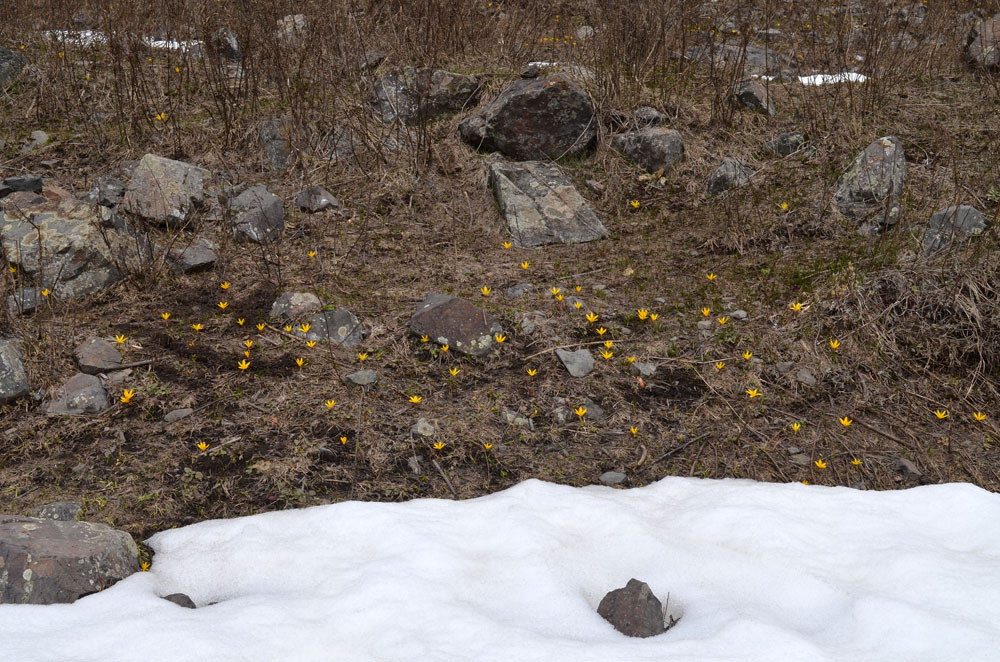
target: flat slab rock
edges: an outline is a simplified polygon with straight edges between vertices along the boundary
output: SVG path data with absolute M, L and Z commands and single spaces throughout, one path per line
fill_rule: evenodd
M 591 98 L 579 83 L 562 72 L 546 77 L 518 80 L 506 88 L 494 102 L 462 121 L 459 127 L 462 140 L 476 149 L 499 152 L 515 160 L 553 160 L 586 152 L 592 149 L 596 142 L 598 123 Z
M 29 391 L 29 384 L 26 370 L 24 366 L 25 357 L 20 342 L 14 339 L 0 339 L 0 405 L 27 395 Z
M 121 209 L 151 222 L 169 227 L 180 227 L 188 222 L 204 201 L 204 185 L 208 175 L 207 171 L 191 164 L 146 153 L 140 160 L 135 169 L 121 204 Z
M 122 356 L 113 343 L 102 338 L 89 338 L 76 347 L 74 351 L 74 356 L 81 371 L 87 374 L 94 375 L 119 369 L 122 364 Z
M 248 188 L 229 202 L 232 213 L 233 235 L 235 240 L 260 244 L 264 244 L 276 241 L 284 229 L 284 207 L 280 198 L 267 190 L 264 186 L 257 185 Z
M 409 322 L 409 330 L 415 334 L 428 336 L 440 345 L 446 345 L 459 352 L 474 356 L 483 356 L 489 353 L 495 343 L 494 335 L 502 333 L 502 327 L 494 317 L 463 299 L 445 294 L 433 293 L 428 295 L 417 307 Z
M 591 373 L 594 369 L 594 360 L 589 350 L 583 349 L 572 351 L 561 349 L 556 349 L 555 353 L 569 373 L 574 377 L 583 377 Z
M 0 515 L 0 597 L 0 604 L 44 604 L 71 603 L 83 596 L 100 591 L 139 570 L 138 549 L 129 534 L 98 523 Z
M 923 236 L 923 250 L 925 254 L 930 254 L 945 248 L 955 239 L 965 239 L 977 236 L 983 233 L 987 226 L 986 217 L 977 209 L 967 205 L 959 205 L 942 209 L 931 216 L 928 229 Z
M 316 295 L 308 292 L 286 292 L 279 296 L 272 305 L 270 315 L 271 319 L 298 320 L 318 311 L 322 308 L 322 303 Z
M 607 236 L 607 230 L 594 211 L 558 167 L 540 162 L 529 161 L 518 163 L 494 162 L 488 168 L 488 183 L 515 244 L 523 248 L 554 243 L 577 243 L 593 241 Z

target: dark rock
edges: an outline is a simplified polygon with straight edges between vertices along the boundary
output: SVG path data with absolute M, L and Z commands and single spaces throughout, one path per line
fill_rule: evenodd
M 94 375 L 119 369 L 122 363 L 122 356 L 114 344 L 102 338 L 89 338 L 74 349 L 75 358 L 82 372 L 87 374 Z
M 615 471 L 609 471 L 602 474 L 599 478 L 600 482 L 606 485 L 618 485 L 624 483 L 628 477 L 624 473 Z
M 284 210 L 282 200 L 271 193 L 262 185 L 251 186 L 229 203 L 234 215 L 231 221 L 233 225 L 233 235 L 235 240 L 263 244 L 275 241 L 284 229 Z
M 923 239 L 923 250 L 925 254 L 930 254 L 945 248 L 955 239 L 965 239 L 980 235 L 986 228 L 986 220 L 983 214 L 976 208 L 966 205 L 959 205 L 946 208 L 935 213 L 930 219 L 929 228 L 925 233 Z
M 139 570 L 137 547 L 128 534 L 111 528 L 104 524 L 2 515 L 0 519 L 0 586 L 0 604 L 42 604 L 71 603 L 81 597 L 104 589 Z
M 915 463 L 908 459 L 901 457 L 897 457 L 895 460 L 895 469 L 903 475 L 904 479 L 909 480 L 918 480 L 924 476 Z
M 182 227 L 188 223 L 204 202 L 204 183 L 208 176 L 206 171 L 194 165 L 146 153 L 135 169 L 121 204 L 121 209 L 150 222 L 170 227 Z
M 387 123 L 399 121 L 405 124 L 431 120 L 443 114 L 459 112 L 476 104 L 480 95 L 481 84 L 478 77 L 454 73 L 439 69 L 420 67 L 406 67 L 401 70 L 384 75 L 375 81 L 372 102 L 381 120 Z
M 745 186 L 750 183 L 750 178 L 753 173 L 752 169 L 742 164 L 734 158 L 726 157 L 720 166 L 714 170 L 708 181 L 707 190 L 710 195 L 717 195 L 731 189 Z
M 96 201 L 99 205 L 107 207 L 115 207 L 123 201 L 127 186 L 123 181 L 113 178 L 100 178 L 96 190 Z
M 553 243 L 576 243 L 590 241 L 606 237 L 607 231 L 591 207 L 555 165 L 529 161 L 520 163 L 494 162 L 488 168 L 488 182 L 515 244 L 523 248 Z
M 733 91 L 729 98 L 730 103 L 752 112 L 774 116 L 776 111 L 773 101 L 766 86 L 760 80 L 748 79 L 739 83 Z
M 61 521 L 76 521 L 82 514 L 82 507 L 80 503 L 69 501 L 63 501 L 46 504 L 38 508 L 35 512 L 35 516 L 39 518 L 56 520 Z
M 196 605 L 190 597 L 183 593 L 176 593 L 164 596 L 163 599 L 171 602 L 181 607 L 191 609 L 197 609 Z
M 322 308 L 322 303 L 315 294 L 304 292 L 297 293 L 284 293 L 273 303 L 270 313 L 271 318 L 277 320 L 301 320 L 307 315 L 313 314 Z
M 898 200 L 902 194 L 907 174 L 907 167 L 902 145 L 896 137 L 888 136 L 879 139 L 868 145 L 841 176 L 834 197 L 834 204 L 841 213 L 853 220 L 860 221 L 877 212 L 881 213 L 880 223 L 893 226 L 898 220 L 900 211 Z
M 338 199 L 322 187 L 314 186 L 306 189 L 299 193 L 296 199 L 297 206 L 302 211 L 311 213 L 315 213 L 331 209 L 338 209 L 342 206 Z
M 591 373 L 594 368 L 594 360 L 589 350 L 583 349 L 572 351 L 561 349 L 556 349 L 555 353 L 569 373 L 574 377 L 583 377 Z
M 615 135 L 611 141 L 612 147 L 650 172 L 657 172 L 661 170 L 666 174 L 684 155 L 684 143 L 679 131 L 656 127 Z
M 377 374 L 372 370 L 362 370 L 346 375 L 343 382 L 358 386 L 366 386 L 375 384 L 377 381 Z
M 43 188 L 43 179 L 41 175 L 35 174 L 27 174 L 4 178 L 0 184 L 0 198 L 3 198 L 12 193 L 20 191 L 28 191 L 34 193 L 41 193 Z
M 232 29 L 223 26 L 215 30 L 211 35 L 209 39 L 209 47 L 220 57 L 231 60 L 238 60 L 242 59 L 242 53 L 236 33 Z
M 412 333 L 419 335 L 426 335 L 440 345 L 448 345 L 456 351 L 475 356 L 487 355 L 495 343 L 494 335 L 502 332 L 502 328 L 496 319 L 466 300 L 445 294 L 431 293 L 417 307 L 409 322 L 409 328 Z
M 168 424 L 176 422 L 194 413 L 193 408 L 181 408 L 179 409 L 175 409 L 169 412 L 164 416 L 163 421 Z
M 349 311 L 342 309 L 325 311 L 312 316 L 308 321 L 310 327 L 308 332 L 303 333 L 299 328 L 292 333 L 308 341 L 322 341 L 327 340 L 348 347 L 352 347 L 362 342 L 369 332 L 355 315 Z
M 207 270 L 214 266 L 217 256 L 210 242 L 202 238 L 183 248 L 172 248 L 168 254 L 168 259 L 176 270 L 182 273 L 194 273 Z
M 487 151 L 498 151 L 516 160 L 553 160 L 582 153 L 591 150 L 596 142 L 597 123 L 591 98 L 579 84 L 564 74 L 559 73 L 545 78 L 518 80 L 505 89 L 494 102 L 462 121 L 459 128 L 462 139 L 475 148 Z
M 601 601 L 598 608 L 598 613 L 615 627 L 619 632 L 632 637 L 648 637 L 660 634 L 665 631 L 662 605 L 646 583 L 633 578 L 629 580 L 626 587 L 609 592 Z
M 48 414 L 57 415 L 80 415 L 101 413 L 110 407 L 106 391 L 100 379 L 92 374 L 78 373 L 56 389 L 53 395 L 54 399 L 49 404 L 46 410 Z
M 1000 13 L 990 18 L 978 22 L 971 30 L 968 36 L 965 55 L 969 62 L 986 69 L 993 70 L 1000 69 Z M 0 87 L 2 87 L 2 73 L 0 73 Z
M 18 77 L 23 69 L 27 64 L 27 59 L 19 53 L 0 47 L 0 92 L 6 91 Z
M 261 148 L 267 162 L 273 170 L 282 170 L 290 166 L 294 160 L 292 141 L 293 128 L 291 123 L 285 120 L 269 120 L 262 123 L 259 133 Z
M 763 151 L 767 153 L 783 156 L 787 156 L 796 152 L 806 145 L 807 141 L 807 136 L 800 132 L 788 132 L 782 134 L 771 140 L 764 143 L 762 146 Z
M 36 287 L 28 287 L 26 288 L 19 288 L 15 293 L 8 296 L 7 303 L 8 313 L 13 317 L 20 315 L 25 315 L 33 313 L 42 302 L 44 298 Z
M 0 339 L 0 405 L 1 405 L 28 394 L 29 386 L 27 375 L 24 365 L 25 358 L 19 341 L 12 339 Z

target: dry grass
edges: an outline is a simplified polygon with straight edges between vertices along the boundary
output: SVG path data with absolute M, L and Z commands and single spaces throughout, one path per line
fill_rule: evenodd
M 997 78 L 963 64 L 961 12 L 1000 12 L 995 3 L 934 2 L 919 27 L 891 3 L 871 3 L 866 17 L 815 3 L 714 3 L 706 14 L 694 2 L 566 2 L 553 5 L 479 2 L 223 3 L 212 2 L 118 3 L 91 16 L 96 27 L 114 36 L 96 49 L 54 43 L 39 30 L 71 28 L 78 2 L 35 2 L 0 26 L 0 45 L 24 48 L 33 66 L 0 103 L 1 172 L 34 172 L 53 159 L 47 177 L 79 193 L 146 151 L 189 160 L 233 183 L 265 183 L 288 203 L 305 184 L 325 185 L 352 211 L 345 219 L 288 212 L 284 240 L 265 255 L 233 244 L 208 223 L 202 232 L 222 243 L 214 273 L 181 277 L 157 268 L 87 300 L 59 301 L 31 318 L 4 318 L 5 332 L 27 340 L 33 386 L 48 391 L 75 371 L 68 349 L 89 335 L 129 335 L 126 361 L 153 360 L 126 379 L 136 398 L 96 418 L 45 417 L 43 396 L 7 405 L 0 414 L 0 510 L 21 512 L 55 499 L 83 499 L 90 518 L 108 520 L 141 536 L 181 523 L 350 498 L 389 500 L 451 494 L 430 460 L 436 459 L 461 497 L 480 495 L 531 477 L 589 485 L 605 470 L 625 470 L 634 486 L 672 474 L 888 488 L 912 485 L 894 468 L 897 456 L 916 462 L 928 481 L 964 480 L 997 490 L 997 289 L 995 232 L 934 261 L 918 260 L 920 233 L 933 211 L 962 201 L 975 205 L 995 219 L 1000 192 Z M 646 181 L 602 141 L 594 155 L 561 164 L 601 214 L 612 236 L 590 245 L 503 251 L 505 233 L 484 183 L 484 157 L 458 142 L 456 116 L 405 129 L 374 121 L 364 101 L 371 82 L 357 70 L 362 52 L 385 52 L 383 70 L 413 63 L 484 75 L 486 103 L 530 61 L 560 59 L 585 64 L 598 74 L 590 90 L 603 116 L 649 103 L 667 113 L 686 141 L 686 158 L 662 183 Z M 781 25 L 771 48 L 792 53 L 801 72 L 859 69 L 872 84 L 805 87 L 790 81 L 770 84 L 780 113 L 772 119 L 736 112 L 722 101 L 739 75 L 738 63 L 711 66 L 682 57 L 693 46 L 713 44 L 712 29 L 737 43 L 765 45 L 764 29 Z M 900 224 L 879 238 L 864 238 L 831 210 L 835 178 L 865 144 L 888 133 L 902 139 L 910 171 Z M 276 330 L 254 331 L 279 291 L 315 291 L 325 303 L 353 310 L 373 331 L 362 347 L 381 381 L 368 391 L 346 388 L 338 377 L 359 366 L 353 351 L 306 348 Z M 472 298 L 500 319 L 510 338 L 497 353 L 478 361 L 442 354 L 405 333 L 413 305 L 431 290 Z M 615 356 L 582 381 L 567 376 L 549 349 L 598 340 L 583 315 L 546 294 L 554 285 L 583 299 L 615 340 Z M 206 40 L 221 24 L 233 27 L 247 54 L 241 65 L 142 47 L 139 39 L 167 23 L 171 37 Z M 257 141 L 260 124 L 279 117 L 294 126 L 297 162 L 284 173 L 267 169 Z M 717 199 L 705 196 L 705 180 L 723 156 L 735 156 L 754 167 L 753 185 Z M 810 159 L 762 155 L 760 142 L 791 129 L 806 132 L 818 152 Z M 293 11 L 306 13 L 311 26 L 294 44 L 278 43 L 274 21 Z M 322 159 L 318 145 L 346 125 L 360 147 L 336 160 Z M 573 408 L 589 397 L 607 410 L 605 419 L 556 420 L 557 397 Z M 706 335 L 697 328 L 701 307 L 749 312 Z M 43 151 L 20 155 L 18 146 L 37 127 L 54 137 Z M 659 363 L 656 376 L 639 384 L 623 357 Z M 434 440 L 413 441 L 408 430 L 420 415 L 440 429 Z M 235 368 L 246 337 L 256 340 L 250 372 Z M 536 286 L 523 300 L 504 297 L 503 289 L 525 279 Z M 186 405 L 197 412 L 172 426 L 161 423 L 164 413 Z M 507 424 L 505 409 L 533 418 L 533 431 Z M 534 334 L 520 332 L 520 317 L 541 310 Z M 792 464 L 788 446 L 829 466 Z M 217 308 L 222 280 L 233 282 L 224 315 Z M 911 49 L 891 44 L 904 28 L 918 40 Z M 790 377 L 804 367 L 819 380 L 811 388 Z M 572 36 L 585 23 L 598 29 L 592 40 Z M 639 307 L 659 314 L 656 324 L 635 318 Z M 589 178 L 605 185 L 600 196 L 583 186 Z M 969 418 L 978 409 L 991 415 L 981 424 Z M 937 407 L 952 412 L 942 423 L 931 412 Z M 793 300 L 808 304 L 800 314 L 787 309 Z M 188 242 L 187 233 L 159 240 Z M 207 326 L 195 341 L 193 322 Z M 419 456 L 419 475 L 407 463 Z

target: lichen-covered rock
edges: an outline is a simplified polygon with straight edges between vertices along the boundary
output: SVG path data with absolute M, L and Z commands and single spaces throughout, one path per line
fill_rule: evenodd
M 895 136 L 887 136 L 871 142 L 838 180 L 838 187 L 834 195 L 834 204 L 841 213 L 854 220 L 859 221 L 880 212 L 879 222 L 885 225 L 894 225 L 898 220 L 900 211 L 898 201 L 906 182 L 907 164 L 901 143 Z
M 474 356 L 482 356 L 487 354 L 495 344 L 495 335 L 502 333 L 502 327 L 494 317 L 466 300 L 446 294 L 433 293 L 426 296 L 416 309 L 409 322 L 409 328 L 412 333 L 427 336 L 439 345 L 448 345 L 451 350 Z
M 307 322 L 309 326 L 308 331 L 303 332 L 300 325 L 292 332 L 308 341 L 331 341 L 349 348 L 361 343 L 368 334 L 368 330 L 352 312 L 342 309 L 324 311 L 310 317 Z
M 135 169 L 121 204 L 121 209 L 152 223 L 170 227 L 181 227 L 187 224 L 204 202 L 204 185 L 208 175 L 207 171 L 194 165 L 146 153 L 141 159 Z
M 20 74 L 27 63 L 27 59 L 19 53 L 0 47 L 0 92 L 5 91 L 10 87 Z
M 234 239 L 260 244 L 270 243 L 278 239 L 284 228 L 284 208 L 281 199 L 271 193 L 263 185 L 251 186 L 229 203 L 233 214 L 232 220 Z
M 83 596 L 100 591 L 139 570 L 138 549 L 129 534 L 98 523 L 0 515 L 0 604 L 44 604 L 71 603 Z
M 612 147 L 650 172 L 657 172 L 661 170 L 665 173 L 681 160 L 684 154 L 684 140 L 678 131 L 659 127 L 651 127 L 645 129 L 615 135 L 611 142 Z
M 709 195 L 717 195 L 731 189 L 741 187 L 748 184 L 753 173 L 752 169 L 742 164 L 734 158 L 726 157 L 720 165 L 713 172 L 708 181 L 707 188 Z
M 1000 13 L 990 18 L 980 21 L 973 27 L 968 36 L 965 54 L 969 61 L 981 67 L 991 70 L 1000 69 Z
M 49 404 L 46 410 L 48 414 L 59 415 L 74 415 L 95 414 L 107 410 L 110 406 L 105 389 L 100 379 L 92 374 L 79 373 L 72 377 L 55 390 L 54 398 Z
M 458 74 L 439 69 L 420 67 L 406 67 L 399 71 L 389 73 L 375 80 L 372 102 L 382 121 L 388 123 L 399 121 L 405 123 L 415 123 L 433 119 L 442 114 L 459 112 L 478 103 L 481 86 L 480 80 L 474 76 Z
M 24 365 L 25 358 L 19 341 L 12 339 L 0 339 L 0 405 L 26 395 L 29 391 L 28 377 Z
M 68 198 L 49 200 L 31 193 L 21 192 L 5 198 L 0 233 L 8 261 L 19 267 L 40 286 L 50 288 L 58 298 L 92 294 L 119 280 L 125 272 L 138 271 L 151 260 L 151 247 L 145 236 L 126 228 L 102 227 L 103 218 L 93 206 Z
M 505 89 L 494 102 L 462 121 L 460 125 L 461 138 L 474 148 L 486 151 L 498 151 L 515 160 L 553 160 L 582 153 L 591 150 L 596 142 L 597 124 L 592 99 L 579 84 L 564 74 L 558 73 L 544 78 L 518 80 Z
M 976 208 L 966 205 L 959 205 L 946 208 L 933 214 L 923 238 L 923 250 L 926 255 L 942 250 L 951 244 L 953 240 L 964 239 L 980 235 L 987 227 L 986 220 L 983 214 Z
M 607 237 L 607 230 L 588 203 L 556 166 L 538 162 L 526 162 L 516 163 L 494 162 L 488 168 L 488 183 L 493 192 L 501 214 L 516 245 L 526 247 L 555 243 L 577 243 L 591 241 Z
M 286 292 L 278 297 L 273 303 L 270 313 L 271 318 L 277 320 L 302 320 L 305 316 L 319 311 L 322 307 L 322 303 L 316 295 L 308 292 Z

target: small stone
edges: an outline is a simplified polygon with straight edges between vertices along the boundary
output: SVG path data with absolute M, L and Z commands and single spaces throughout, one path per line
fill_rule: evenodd
M 421 417 L 411 428 L 411 435 L 414 437 L 430 438 L 436 436 L 436 427 L 425 418 Z
M 338 209 L 342 206 L 338 199 L 322 187 L 314 186 L 306 189 L 299 193 L 296 199 L 297 206 L 302 211 L 310 213 L 316 213 L 332 209 Z
M 272 305 L 270 315 L 272 319 L 293 320 L 299 320 L 310 314 L 317 312 L 322 308 L 322 304 L 316 295 L 306 292 L 282 294 Z
M 420 464 L 420 456 L 414 455 L 407 458 L 407 464 L 410 469 L 414 474 L 418 475 L 422 475 L 422 470 Z
M 776 364 L 776 369 L 782 374 L 788 373 L 793 369 L 795 365 L 795 361 L 784 361 Z
M 611 144 L 613 148 L 649 172 L 657 172 L 661 170 L 666 173 L 677 163 L 682 159 L 685 150 L 682 136 L 679 131 L 658 127 L 652 127 L 636 131 L 619 134 L 612 137 Z
M 906 458 L 900 457 L 895 458 L 895 469 L 907 480 L 918 480 L 923 477 L 922 473 L 914 462 Z
M 633 375 L 637 375 L 646 378 L 652 377 L 656 370 L 656 364 L 645 362 L 635 362 L 631 364 L 630 370 Z
M 352 347 L 361 343 L 368 336 L 369 331 L 354 314 L 347 310 L 339 309 L 323 311 L 309 318 L 310 330 L 303 333 L 298 327 L 293 331 L 295 335 L 307 341 L 330 341 L 346 347 Z
M 12 193 L 20 191 L 25 191 L 35 193 L 41 193 L 43 188 L 43 179 L 41 175 L 35 174 L 22 175 L 7 177 L 0 181 L 0 199 Z
M 633 578 L 629 580 L 626 587 L 609 592 L 601 601 L 598 608 L 598 613 L 621 633 L 633 637 L 648 637 L 660 634 L 665 631 L 662 605 L 646 583 Z
M 713 323 L 712 320 L 701 320 L 697 323 L 697 327 L 701 330 L 706 331 L 711 331 L 713 327 Z
M 818 383 L 816 378 L 808 368 L 801 368 L 796 374 L 796 379 L 800 382 L 808 386 L 813 387 Z
M 937 212 L 931 217 L 928 228 L 923 239 L 923 250 L 925 254 L 931 254 L 948 247 L 954 239 L 966 239 L 980 235 L 985 231 L 987 224 L 984 215 L 976 208 L 966 205 L 959 205 L 946 208 Z
M 36 517 L 61 521 L 73 521 L 78 519 L 82 513 L 82 507 L 80 503 L 69 501 L 63 501 L 46 504 L 37 509 L 34 516 Z
M 801 467 L 809 467 L 811 464 L 811 460 L 809 456 L 801 453 L 795 453 L 790 458 L 791 463 Z
M 606 485 L 618 485 L 624 483 L 626 480 L 626 474 L 615 471 L 609 471 L 602 474 L 599 478 L 600 482 Z
M 452 350 L 474 356 L 486 356 L 496 344 L 495 336 L 503 333 L 501 325 L 493 316 L 464 299 L 440 293 L 431 293 L 426 296 L 417 307 L 410 320 L 409 327 L 410 332 L 417 335 L 426 335 L 439 345 L 449 345 Z
M 196 605 L 190 597 L 183 593 L 175 593 L 163 597 L 163 599 L 171 602 L 185 608 L 196 609 Z
M 733 318 L 737 320 L 746 320 L 748 317 L 748 313 L 744 310 L 738 309 L 731 312 L 730 315 Z
M 163 421 L 168 424 L 176 422 L 190 415 L 195 411 L 191 408 L 178 408 L 180 409 L 175 409 L 169 412 L 164 416 Z
M 584 25 L 576 30 L 575 34 L 576 38 L 580 40 L 589 39 L 593 37 L 596 32 L 592 26 Z
M 181 273 L 195 273 L 210 269 L 216 263 L 217 255 L 207 240 L 200 239 L 183 248 L 174 248 L 169 251 L 168 258 L 175 270 Z
M 506 289 L 505 291 L 507 295 L 512 298 L 520 298 L 533 288 L 532 283 L 519 283 Z
M 292 123 L 284 119 L 265 120 L 261 125 L 259 132 L 259 141 L 265 159 L 272 169 L 279 171 L 289 167 L 295 160 L 292 142 L 293 127 Z
M 778 135 L 776 138 L 766 142 L 761 146 L 764 152 L 781 156 L 787 156 L 792 154 L 803 148 L 807 142 L 807 137 L 804 133 L 798 132 L 789 132 Z
M 589 397 L 585 397 L 583 405 L 587 410 L 586 418 L 595 421 L 602 419 L 605 415 L 605 410 L 596 402 Z
M 707 186 L 707 190 L 710 195 L 718 195 L 728 190 L 745 186 L 750 183 L 750 178 L 753 173 L 752 169 L 743 165 L 734 158 L 726 157 L 710 176 Z
M 94 375 L 119 369 L 122 363 L 122 356 L 114 344 L 102 338 L 89 338 L 82 343 L 74 350 L 74 354 L 81 371 L 87 374 Z
M 585 183 L 588 189 L 593 193 L 598 196 L 603 195 L 606 189 L 605 185 L 593 179 L 588 179 Z
M 104 386 L 99 378 L 91 374 L 79 373 L 68 380 L 54 391 L 54 398 L 47 407 L 47 413 L 54 415 L 79 415 L 100 413 L 107 410 L 110 406 Z
M 124 198 L 127 186 L 123 181 L 112 178 L 102 178 L 98 180 L 95 198 L 98 204 L 105 207 L 114 207 L 121 203 Z
M 505 409 L 503 413 L 503 418 L 505 422 L 511 425 L 519 427 L 525 427 L 533 431 L 534 429 L 532 419 L 524 417 L 510 410 Z
M 21 153 L 25 154 L 44 147 L 49 141 L 49 135 L 44 131 L 41 130 L 31 131 L 30 138 L 30 142 L 21 147 Z
M 385 61 L 387 56 L 383 53 L 379 51 L 369 51 L 363 55 L 359 64 L 359 68 L 363 71 L 371 71 L 376 69 Z
M 739 83 L 729 98 L 729 102 L 738 107 L 754 112 L 771 116 L 775 115 L 775 106 L 766 86 L 758 79 L 748 79 Z
M 647 127 L 654 126 L 666 123 L 670 118 L 665 114 L 650 106 L 641 106 L 634 111 L 633 116 L 638 127 Z
M 575 351 L 570 351 L 562 349 L 556 349 L 555 353 L 568 371 L 573 377 L 583 377 L 591 373 L 594 369 L 594 359 L 588 349 L 582 349 Z
M 366 369 L 349 374 L 344 377 L 344 382 L 358 386 L 366 386 L 374 384 L 377 382 L 377 374 L 372 370 L 368 370 Z

